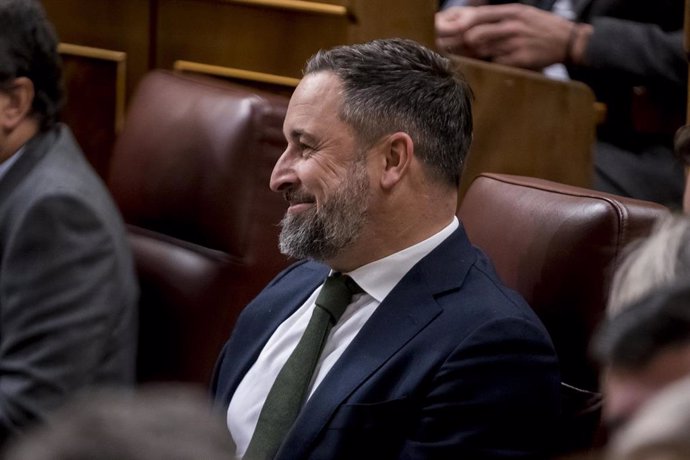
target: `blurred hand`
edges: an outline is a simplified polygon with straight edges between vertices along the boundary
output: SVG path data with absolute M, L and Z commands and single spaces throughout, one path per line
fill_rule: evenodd
M 476 23 L 475 17 L 476 13 L 476 7 L 452 7 L 436 13 L 435 19 L 436 44 L 438 49 L 446 52 L 465 56 L 478 57 L 473 55 L 471 50 L 465 46 L 465 35 L 469 28 Z
M 539 70 L 549 65 L 565 61 L 567 43 L 574 24 L 570 21 L 548 12 L 524 4 L 507 4 L 452 8 L 436 14 L 437 47 L 453 53 L 490 60 L 501 64 L 530 69 Z

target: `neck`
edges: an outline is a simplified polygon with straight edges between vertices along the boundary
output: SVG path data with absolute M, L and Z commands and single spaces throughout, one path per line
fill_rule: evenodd
M 359 267 L 383 258 L 414 245 L 434 235 L 450 224 L 455 215 L 457 200 L 457 191 L 445 189 L 442 193 L 429 193 L 415 196 L 413 200 L 401 200 L 399 204 L 394 202 L 380 208 L 372 204 L 369 214 L 376 217 L 376 223 L 370 222 L 364 229 L 357 241 L 334 258 L 325 262 L 336 271 L 349 272 Z

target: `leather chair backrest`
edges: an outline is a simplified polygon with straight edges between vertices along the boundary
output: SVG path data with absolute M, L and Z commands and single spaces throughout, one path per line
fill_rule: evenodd
M 669 211 L 660 205 L 539 179 L 512 175 L 483 173 L 473 181 L 458 209 L 458 214 L 472 242 L 484 250 L 491 259 L 504 283 L 521 294 L 538 314 L 550 333 L 560 359 L 562 378 L 565 385 L 565 412 L 574 417 L 578 411 L 596 410 L 598 383 L 597 366 L 588 359 L 588 348 L 591 335 L 604 314 L 613 273 L 621 261 L 625 248 L 630 242 L 648 234 L 656 220 Z M 585 447 L 594 434 L 590 433 L 569 433 L 570 448 Z M 595 430 L 598 414 L 593 415 L 588 430 Z
M 108 185 L 127 222 L 141 286 L 140 380 L 175 380 L 208 382 L 218 351 L 228 336 L 238 312 L 288 262 L 277 250 L 278 225 L 286 207 L 281 196 L 270 191 L 268 185 L 273 165 L 286 146 L 281 128 L 288 102 L 287 98 L 208 78 L 187 76 L 164 71 L 153 71 L 141 81 L 130 104 L 123 130 L 117 140 L 109 168 Z

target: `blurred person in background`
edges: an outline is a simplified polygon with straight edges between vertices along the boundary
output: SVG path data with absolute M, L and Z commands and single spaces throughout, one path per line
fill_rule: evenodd
M 34 0 L 0 0 L 0 443 L 33 420 L 40 419 L 60 405 L 75 391 L 99 384 L 131 384 L 135 378 L 137 284 L 122 220 L 104 185 L 86 161 L 68 128 L 56 121 L 62 101 L 61 70 L 56 37 L 39 2 Z
M 690 277 L 690 216 L 677 213 L 672 213 L 658 221 L 648 236 L 632 243 L 629 247 L 625 248 L 626 252 L 621 263 L 614 274 L 609 299 L 607 305 L 607 315 L 612 316 L 618 313 L 624 308 L 650 291 L 662 287 L 671 285 L 680 278 Z
M 551 73 L 555 66 L 559 77 L 582 81 L 592 88 L 598 101 L 606 105 L 605 121 L 598 126 L 595 156 L 594 187 L 607 192 L 653 201 L 675 208 L 680 208 L 684 184 L 682 166 L 673 156 L 673 134 L 685 120 L 685 107 L 687 96 L 687 64 L 683 41 L 684 0 L 661 0 L 653 4 L 643 0 L 527 0 L 520 2 L 507 2 L 503 0 L 446 0 L 436 18 L 437 47 L 446 52 L 483 59 L 501 64 Z
M 685 460 L 690 458 L 690 377 L 686 377 L 666 387 L 640 407 L 639 411 L 630 421 L 609 443 L 607 447 L 606 460 Z
M 604 322 L 595 334 L 592 341 L 593 354 L 602 366 L 602 391 L 604 395 L 603 421 L 612 434 L 628 422 L 645 402 L 671 383 L 690 374 L 690 278 L 681 278 L 672 286 L 664 286 L 654 289 Z
M 674 142 L 674 150 L 677 156 L 683 165 L 685 170 L 685 182 L 682 208 L 685 213 L 690 213 L 690 125 L 687 124 L 678 129 L 675 135 Z
M 49 416 L 45 423 L 35 426 L 13 442 L 2 458 L 6 460 L 226 460 L 231 457 L 233 446 L 221 418 L 212 413 L 210 402 L 205 391 L 192 387 L 175 384 L 158 384 L 140 387 L 137 391 L 105 389 L 87 391 L 79 395 Z

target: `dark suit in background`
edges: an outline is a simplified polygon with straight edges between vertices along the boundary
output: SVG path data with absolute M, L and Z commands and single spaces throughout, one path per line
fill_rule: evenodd
M 67 127 L 58 125 L 45 132 L 39 133 L 26 144 L 21 155 L 0 180 L 0 438 L 4 438 L 32 420 L 41 418 L 78 390 L 93 385 L 133 383 L 134 379 L 136 344 L 136 311 L 137 291 L 132 262 L 121 219 L 103 184 L 86 161 Z
M 576 21 L 593 25 L 593 32 L 584 51 L 584 63 L 578 66 L 566 62 L 571 78 L 584 82 L 592 88 L 598 100 L 607 106 L 605 121 L 598 128 L 595 161 L 595 188 L 622 195 L 659 202 L 672 207 L 680 207 L 684 184 L 682 166 L 673 156 L 673 136 L 677 128 L 684 123 L 687 94 L 687 62 L 683 45 L 684 2 L 680 0 L 662 0 L 653 3 L 643 0 L 571 0 Z M 521 3 L 550 11 L 556 0 L 525 0 L 517 2 L 489 0 L 488 4 Z
M 588 84 L 594 91 L 598 100 L 607 105 L 606 122 L 598 128 L 598 142 L 595 162 L 597 169 L 597 188 L 616 193 L 659 202 L 676 207 L 680 206 L 684 185 L 682 166 L 673 156 L 673 134 L 684 121 L 687 96 L 687 62 L 683 45 L 684 2 L 680 0 L 662 0 L 652 4 L 643 0 L 574 0 L 578 20 L 593 24 L 594 30 L 586 51 L 587 66 L 570 67 L 571 76 Z
M 559 397 L 559 374 L 556 356 L 547 334 L 531 309 L 519 296 L 502 285 L 485 255 L 471 245 L 461 227 L 416 265 L 387 296 L 308 401 L 278 454 L 277 459 L 461 459 L 537 458 L 545 452 L 558 417 Z M 294 312 L 326 277 L 330 268 L 314 262 L 301 262 L 282 272 L 243 312 L 220 358 L 213 388 L 220 406 L 226 410 L 234 391 L 277 327 Z

